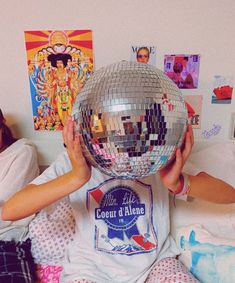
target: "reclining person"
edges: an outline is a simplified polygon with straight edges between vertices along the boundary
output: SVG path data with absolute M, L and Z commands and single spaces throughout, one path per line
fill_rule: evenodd
M 39 175 L 39 171 L 36 148 L 30 141 L 24 138 L 19 139 L 15 139 L 8 125 L 0 108 L 0 210 L 3 205 L 9 198 Z M 28 226 L 33 216 L 27 217 L 19 221 L 10 222 L 2 220 L 0 216 L 0 275 L 0 282 L 30 282 L 33 277 L 33 260 L 30 251 L 30 242 L 27 238 L 28 230 Z M 13 268 L 11 263 L 13 260 L 15 264 Z M 29 267 L 27 272 L 27 266 Z

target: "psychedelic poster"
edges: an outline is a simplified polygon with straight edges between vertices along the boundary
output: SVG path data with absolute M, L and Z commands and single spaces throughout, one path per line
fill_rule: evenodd
M 201 118 L 202 100 L 202 95 L 184 95 L 184 100 L 187 108 L 188 114 L 188 123 L 192 125 L 192 128 L 197 128 L 197 129 L 201 128 Z
M 156 66 L 156 47 L 152 46 L 131 46 L 131 61 L 134 61 L 139 62 Z
M 92 30 L 44 30 L 42 31 L 25 31 L 25 40 L 27 56 L 27 63 L 33 114 L 34 130 L 44 130 L 53 131 L 62 130 L 66 117 L 71 114 L 73 104 L 76 97 L 81 90 L 85 82 L 93 72 L 93 59 Z
M 231 76 L 227 76 L 216 75 L 215 77 L 214 75 L 213 88 L 211 103 L 214 104 L 231 104 L 233 88 L 233 77 Z
M 164 58 L 164 71 L 167 76 L 173 80 L 180 89 L 194 89 L 198 87 L 199 69 L 200 59 L 200 55 L 192 55 L 182 54 L 180 55 L 165 55 Z

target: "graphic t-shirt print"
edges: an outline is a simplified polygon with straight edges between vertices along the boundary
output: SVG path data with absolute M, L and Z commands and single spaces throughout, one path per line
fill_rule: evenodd
M 87 208 L 95 226 L 94 245 L 97 250 L 115 254 L 133 255 L 133 254 L 150 252 L 156 250 L 157 246 L 157 236 L 153 226 L 152 219 L 153 203 L 152 190 L 151 186 L 138 181 L 111 179 L 92 189 L 87 191 Z

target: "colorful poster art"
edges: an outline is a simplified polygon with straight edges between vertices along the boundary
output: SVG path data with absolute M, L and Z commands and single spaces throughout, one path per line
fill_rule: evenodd
M 200 56 L 201 55 L 188 55 L 182 54 L 180 55 L 165 55 L 164 58 L 164 71 L 167 76 L 173 80 L 180 89 L 194 89 L 198 87 L 199 72 Z
M 32 105 L 34 126 L 35 130 L 42 130 L 55 131 L 62 130 L 67 116 L 71 114 L 73 103 L 76 97 L 82 88 L 85 82 L 93 72 L 93 59 L 92 30 L 44 30 L 42 31 L 25 31 L 25 40 L 27 56 L 28 73 L 29 79 Z
M 213 88 L 211 103 L 214 104 L 231 104 L 233 89 L 233 78 L 232 76 L 224 77 L 226 76 L 217 75 L 215 77 L 214 75 Z
M 134 61 L 147 64 L 154 65 L 155 67 L 156 63 L 156 47 L 152 46 L 131 46 L 131 61 Z
M 200 95 L 184 95 L 184 100 L 187 108 L 188 114 L 188 123 L 192 125 L 192 127 L 197 129 L 201 128 L 201 118 L 202 100 L 202 96 Z

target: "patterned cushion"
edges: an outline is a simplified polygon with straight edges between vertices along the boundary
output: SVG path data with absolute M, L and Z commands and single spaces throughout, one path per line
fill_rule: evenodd
M 75 232 L 75 221 L 73 215 L 72 208 L 67 200 L 63 200 L 39 212 L 33 221 L 32 220 L 29 226 L 29 236 L 32 242 L 32 248 L 31 250 L 36 263 L 46 264 L 53 265 L 60 264 L 63 259 L 65 254 L 65 250 L 68 244 L 73 240 L 73 236 Z
M 185 226 L 177 229 L 177 234 L 176 241 L 179 248 L 181 252 L 180 259 L 189 269 L 200 282 L 207 283 L 230 283 L 235 282 L 235 240 L 225 238 L 217 237 L 213 235 L 205 229 L 199 224 Z
M 62 272 L 63 268 L 62 266 L 57 265 L 49 265 L 39 264 L 37 265 L 36 266 L 36 271 L 38 279 L 39 280 L 35 283 L 60 283 L 60 273 Z

